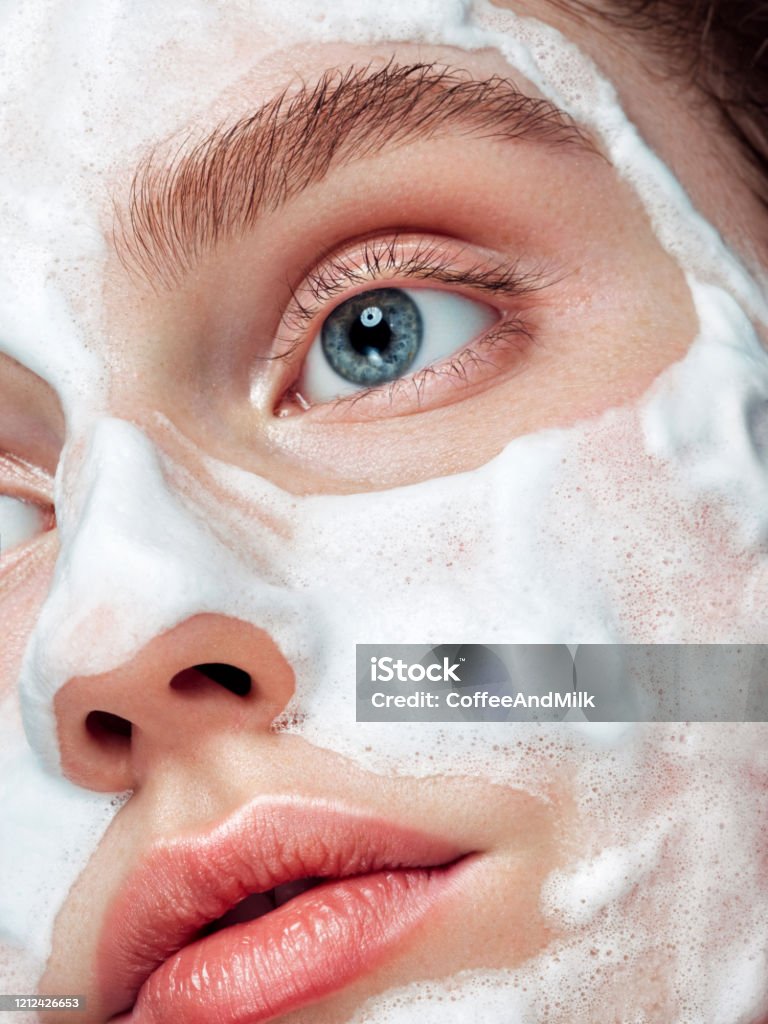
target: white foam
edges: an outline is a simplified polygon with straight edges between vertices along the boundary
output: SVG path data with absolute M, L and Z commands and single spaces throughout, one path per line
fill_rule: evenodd
M 0 807 L 3 811 L 0 839 L 0 952 L 0 978 L 7 992 L 30 992 L 47 957 L 55 917 L 64 896 L 80 874 L 122 802 L 122 798 L 88 792 L 45 770 L 25 739 L 21 726 L 17 696 L 13 693 L 0 701 Z
M 567 1024 L 618 1021 L 642 1024 L 740 1024 L 763 1019 L 766 969 L 764 879 L 761 864 L 764 837 L 746 777 L 760 762 L 765 785 L 764 729 L 759 726 L 656 726 L 645 735 L 630 764 L 626 749 L 618 750 L 618 764 L 586 755 L 579 764 L 577 789 L 583 814 L 594 819 L 594 855 L 552 875 L 542 888 L 543 907 L 554 929 L 566 927 L 543 954 L 504 971 L 466 970 L 445 981 L 416 983 L 372 998 L 354 1015 L 351 1024 L 408 1024 L 416 1017 L 423 1022 L 481 1020 L 486 1024 Z M 606 833 L 624 836 L 622 846 L 600 845 Z M 726 760 L 723 753 L 728 742 L 739 746 L 739 756 Z M 660 797 L 662 780 L 679 779 Z

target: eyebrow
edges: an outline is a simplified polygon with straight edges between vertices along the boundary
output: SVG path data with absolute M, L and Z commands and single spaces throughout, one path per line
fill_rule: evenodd
M 168 144 L 152 151 L 140 164 L 132 180 L 125 212 L 115 203 L 114 243 L 127 270 L 138 270 L 149 280 L 176 281 L 221 241 L 244 234 L 266 212 L 270 212 L 327 175 L 335 165 L 353 162 L 414 141 L 450 135 L 530 141 L 549 146 L 572 147 L 595 154 L 599 151 L 590 134 L 549 101 L 527 95 L 509 80 L 500 76 L 475 80 L 468 71 L 426 63 L 402 65 L 391 61 L 386 66 L 327 70 L 315 84 L 289 87 L 248 116 L 231 125 L 217 127 L 199 142 L 182 141 L 168 160 Z

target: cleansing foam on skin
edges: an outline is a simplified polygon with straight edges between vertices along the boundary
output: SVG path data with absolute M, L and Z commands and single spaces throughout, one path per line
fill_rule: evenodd
M 19 688 L 0 708 L 0 870 L 1 988 L 32 991 L 49 952 L 55 915 L 124 799 L 84 792 L 62 779 L 52 700 L 67 679 L 106 672 L 126 662 L 155 637 L 201 612 L 233 616 L 268 631 L 296 672 L 296 694 L 277 725 L 376 773 L 413 776 L 474 775 L 544 797 L 555 779 L 571 778 L 580 814 L 611 834 L 578 862 L 548 878 L 541 895 L 542 910 L 562 937 L 520 970 L 473 972 L 388 993 L 359 1010 L 355 1024 L 481 1020 L 487 1024 L 598 1021 L 619 996 L 622 972 L 642 971 L 664 949 L 663 969 L 678 1023 L 736 1024 L 765 1006 L 768 896 L 760 865 L 760 772 L 765 773 L 765 727 L 758 725 L 636 725 L 612 732 L 571 723 L 526 726 L 357 723 L 354 716 L 355 643 L 420 643 L 458 637 L 463 643 L 751 643 L 765 639 L 757 611 L 768 599 L 768 461 L 764 436 L 768 359 L 755 327 L 768 319 L 762 286 L 737 260 L 623 114 L 615 91 L 584 54 L 552 28 L 480 1 L 410 0 L 389 5 L 363 0 L 235 3 L 226 8 L 196 0 L 163 6 L 87 1 L 79 5 L 17 2 L 0 15 L 6 58 L 0 80 L 3 99 L 0 229 L 0 349 L 51 383 L 61 400 L 70 432 L 57 477 L 57 518 L 61 548 L 56 573 L 27 648 Z M 207 105 L 248 71 L 254 57 L 239 42 L 254 30 L 267 40 L 260 57 L 306 42 L 425 43 L 453 46 L 457 55 L 492 48 L 547 97 L 592 129 L 618 173 L 635 188 L 661 245 L 684 269 L 700 325 L 687 357 L 662 374 L 640 401 L 571 427 L 519 437 L 478 470 L 379 492 L 298 497 L 255 475 L 187 447 L 214 485 L 207 487 L 111 403 L 111 385 L 123 372 L 119 359 L 98 355 L 106 255 L 99 188 L 114 166 L 201 117 Z M 30 121 L 57 126 L 55 161 L 49 132 L 20 132 Z M 244 520 L 243 505 L 265 513 L 256 525 Z M 651 1019 L 616 1005 L 622 1021 Z M 715 578 L 721 599 L 715 607 L 708 598 Z

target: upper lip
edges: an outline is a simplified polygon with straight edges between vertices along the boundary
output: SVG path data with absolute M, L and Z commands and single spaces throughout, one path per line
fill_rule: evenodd
M 110 1016 L 131 1007 L 142 985 L 160 965 L 248 895 L 306 878 L 342 878 L 390 869 L 430 867 L 451 863 L 467 852 L 450 841 L 405 828 L 340 805 L 294 798 L 256 800 L 205 833 L 173 839 L 154 848 L 128 877 L 108 909 L 98 948 L 99 997 Z

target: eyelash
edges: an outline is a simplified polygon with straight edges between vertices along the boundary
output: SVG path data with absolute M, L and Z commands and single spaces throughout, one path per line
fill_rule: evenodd
M 329 316 L 341 298 L 349 298 L 349 289 L 387 283 L 392 277 L 407 281 L 431 282 L 494 296 L 504 296 L 519 301 L 550 286 L 555 278 L 542 266 L 523 269 L 521 261 L 474 262 L 465 267 L 457 266 L 466 249 L 449 251 L 445 242 L 423 239 L 409 246 L 400 234 L 393 237 L 368 239 L 360 249 L 333 255 L 309 273 L 302 285 L 310 298 L 304 299 L 291 287 L 291 307 L 283 322 L 284 332 L 278 340 L 278 351 L 271 359 L 292 362 L 305 345 L 307 333 L 323 313 Z M 420 404 L 421 393 L 429 377 L 446 376 L 466 379 L 468 365 L 483 362 L 489 353 L 517 338 L 521 344 L 535 341 L 532 330 L 520 311 L 505 317 L 475 342 L 463 348 L 448 360 L 425 367 L 411 375 L 324 403 L 332 408 L 354 404 L 372 393 L 388 395 L 391 402 L 402 388 L 413 388 Z M 295 382 L 281 395 L 280 402 L 296 398 Z M 278 411 L 277 415 L 289 415 L 288 411 Z

